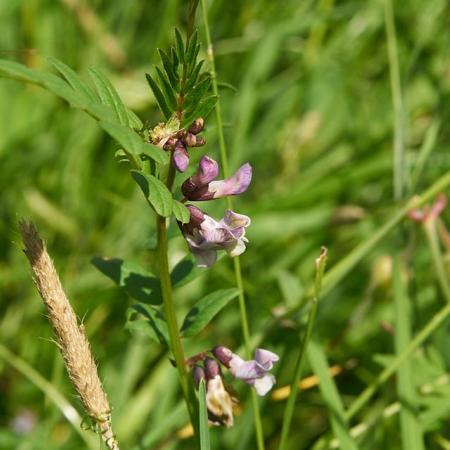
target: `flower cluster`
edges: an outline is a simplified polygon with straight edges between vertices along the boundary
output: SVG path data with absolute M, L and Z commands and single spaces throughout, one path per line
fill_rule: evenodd
M 185 224 L 178 223 L 191 251 L 195 256 L 199 267 L 209 267 L 217 260 L 217 250 L 225 250 L 229 256 L 237 256 L 244 252 L 248 241 L 245 236 L 245 229 L 251 224 L 250 217 L 226 210 L 223 218 L 217 221 L 195 206 L 188 203 L 187 207 L 190 213 L 190 221 Z M 200 160 L 196 173 L 184 181 L 181 188 L 184 197 L 183 202 L 213 200 L 241 194 L 247 190 L 252 178 L 252 166 L 248 163 L 244 164 L 230 177 L 223 180 L 217 180 L 219 173 L 219 166 L 217 162 L 204 154 Z M 185 172 L 189 164 L 189 158 L 188 147 L 202 147 L 205 143 L 205 139 L 197 135 L 204 130 L 204 118 L 197 118 L 187 129 L 180 129 L 180 121 L 175 115 L 166 123 L 160 123 L 149 132 L 149 141 L 163 149 L 171 152 L 171 161 L 174 168 L 180 172 Z
M 201 118 L 196 119 L 186 131 L 184 128 L 179 129 L 180 123 L 177 117 L 173 116 L 166 124 L 161 123 L 151 130 L 149 137 L 150 142 L 162 148 L 166 151 L 170 151 L 172 155 L 172 163 L 176 170 L 180 172 L 185 172 L 189 164 L 189 158 L 188 147 L 199 147 L 205 145 L 205 138 L 197 136 L 204 129 L 204 120 Z
M 190 213 L 190 222 L 181 225 L 182 232 L 191 250 L 196 257 L 199 267 L 209 267 L 217 260 L 217 250 L 224 250 L 231 256 L 237 256 L 245 251 L 247 240 L 245 236 L 245 229 L 250 225 L 251 221 L 249 217 L 234 212 L 230 210 L 226 210 L 223 218 L 219 222 L 209 216 L 197 207 L 189 204 L 187 207 Z M 252 167 L 247 163 L 242 166 L 230 177 L 224 180 L 216 180 L 219 173 L 219 168 L 217 162 L 208 156 L 202 156 L 197 172 L 183 183 L 181 188 L 186 201 L 201 201 L 212 200 L 242 193 L 248 188 L 252 175 Z
M 221 370 L 218 362 L 228 369 L 231 374 L 235 377 L 254 387 L 258 395 L 263 396 L 267 394 L 275 383 L 275 377 L 269 373 L 273 366 L 279 359 L 278 355 L 268 350 L 258 348 L 255 352 L 255 359 L 246 361 L 224 346 L 216 346 L 211 352 L 215 359 L 207 356 L 202 353 L 191 359 L 195 364 L 193 372 L 194 380 L 197 387 L 201 379 L 205 379 L 206 383 L 206 402 L 208 410 L 208 416 L 211 423 L 217 425 L 224 425 L 230 428 L 233 424 L 233 405 L 237 403 L 237 399 L 231 395 L 224 385 Z M 203 367 L 198 363 L 199 359 L 203 361 Z

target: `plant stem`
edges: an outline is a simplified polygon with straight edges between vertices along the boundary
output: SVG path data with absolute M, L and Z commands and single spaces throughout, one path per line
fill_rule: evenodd
M 404 130 L 404 111 L 401 88 L 400 70 L 398 60 L 398 52 L 395 27 L 392 0 L 384 0 L 385 22 L 387 41 L 390 77 L 391 88 L 395 119 L 394 139 L 393 172 L 394 196 L 394 200 L 401 200 L 403 196 L 405 181 L 405 153 Z
M 431 219 L 424 222 L 424 228 L 428 241 L 436 271 L 439 282 L 446 301 L 450 303 L 450 287 L 444 264 L 443 258 L 440 250 L 436 227 L 436 219 Z
M 301 344 L 296 365 L 294 372 L 294 376 L 292 380 L 290 394 L 284 412 L 281 435 L 278 450 L 284 450 L 289 433 L 295 406 L 298 395 L 298 386 L 303 370 L 306 351 L 311 335 L 317 311 L 317 307 L 321 288 L 322 280 L 326 258 L 326 252 L 322 250 L 321 256 L 323 257 L 317 260 L 318 262 L 316 272 L 315 294 L 313 297 L 305 332 Z
M 159 263 L 159 273 L 165 316 L 167 323 L 171 350 L 174 357 L 179 376 L 181 386 L 188 410 L 193 428 L 197 433 L 198 426 L 197 403 L 194 390 L 193 385 L 186 367 L 184 354 L 172 294 L 172 284 L 168 261 L 168 243 L 166 218 L 161 216 L 157 216 L 158 259 Z M 175 176 L 175 170 L 172 164 L 170 164 L 166 182 L 168 189 L 171 190 Z
M 209 26 L 206 2 L 205 0 L 201 0 L 201 5 L 203 17 L 207 47 L 207 55 L 210 65 L 210 72 L 213 94 L 217 96 L 217 101 L 215 105 L 215 112 L 222 170 L 224 177 L 228 177 L 228 157 L 223 128 L 221 107 L 216 74 L 215 61 Z M 240 261 L 239 257 L 235 257 L 233 260 L 236 283 L 239 293 L 238 297 L 241 323 L 246 358 L 250 359 L 251 355 L 249 327 L 248 322 Z M 262 424 L 256 392 L 252 389 L 251 394 L 257 446 L 258 450 L 264 450 L 264 441 Z M 232 201 L 231 197 L 227 197 L 227 205 L 230 210 L 232 207 Z

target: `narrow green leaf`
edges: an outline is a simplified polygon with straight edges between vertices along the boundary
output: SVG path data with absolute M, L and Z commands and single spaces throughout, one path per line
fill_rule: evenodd
M 127 262 L 118 258 L 108 258 L 95 256 L 91 259 L 91 263 L 101 272 L 113 281 L 117 285 L 123 289 L 129 296 L 139 301 L 154 304 L 161 304 L 160 284 L 159 279 L 153 274 L 147 271 L 135 263 Z
M 196 67 L 196 63 L 201 46 L 202 45 L 198 44 L 195 47 L 194 52 L 192 56 L 192 60 L 189 67 L 188 73 L 188 77 L 190 77 L 193 71 Z
M 75 92 L 78 92 L 84 96 L 90 101 L 94 102 L 94 103 L 99 101 L 95 96 L 93 92 L 74 70 L 62 62 L 55 58 L 49 56 L 48 60 L 68 82 Z
M 185 53 L 184 48 L 183 39 L 179 30 L 175 29 L 176 50 L 179 61 L 183 64 L 185 61 Z
M 196 29 L 188 41 L 186 43 L 186 61 L 189 66 L 191 66 L 195 65 L 195 55 L 198 39 L 198 32 Z
M 13 61 L 5 60 L 0 60 L 0 75 L 15 79 L 21 81 L 25 81 L 33 83 L 43 84 L 46 77 L 46 75 L 42 73 L 35 70 L 29 68 L 19 63 Z
M 412 377 L 413 363 L 410 358 L 402 363 L 399 367 L 397 373 L 397 391 L 402 407 L 400 411 L 400 420 L 402 443 L 404 449 L 413 450 L 424 450 L 421 424 L 418 415 L 419 408 L 418 401 Z M 407 294 L 407 286 L 402 278 L 406 270 L 399 257 L 396 253 L 393 257 L 393 274 L 394 296 L 395 313 L 396 321 L 394 340 L 396 352 L 399 356 L 410 343 L 412 326 L 411 321 L 411 303 Z
M 168 155 L 161 149 L 149 143 L 144 143 L 139 135 L 135 131 L 128 127 L 114 122 L 100 121 L 99 125 L 121 145 L 123 149 L 135 156 L 144 154 L 161 164 L 166 164 L 168 161 Z
M 169 56 L 163 50 L 159 49 L 158 50 L 165 72 L 166 73 L 171 86 L 174 90 L 177 90 L 179 86 L 178 77 L 178 75 L 175 68 L 173 67 L 172 62 Z
M 89 101 L 85 96 L 75 92 L 71 86 L 62 79 L 54 74 L 44 73 L 30 69 L 21 64 L 10 61 L 0 60 L 0 76 L 15 79 L 19 81 L 33 83 L 38 85 L 51 92 L 57 96 L 65 100 L 72 106 L 84 110 L 98 120 L 101 118 L 107 119 L 112 117 L 109 109 L 100 104 Z
M 196 261 L 194 256 L 189 252 L 181 261 L 176 264 L 172 271 L 171 276 L 173 286 L 177 288 L 181 287 L 185 285 L 199 276 L 206 272 L 202 269 L 197 267 Z
M 236 288 L 224 289 L 213 292 L 200 300 L 193 306 L 184 319 L 181 331 L 184 337 L 193 337 L 205 328 L 209 323 L 230 301 L 238 296 L 239 292 Z
M 129 126 L 129 120 L 127 110 L 115 88 L 114 87 L 107 77 L 106 77 L 99 71 L 95 69 L 91 68 L 89 71 L 92 78 L 96 87 L 97 91 L 102 103 L 110 108 L 115 111 L 115 115 L 118 120 L 122 125 Z
M 140 130 L 143 128 L 143 124 L 140 118 L 131 110 L 127 108 L 128 121 L 131 128 L 132 128 L 136 130 Z
M 133 178 L 140 187 L 146 197 L 158 215 L 165 217 L 169 217 L 172 213 L 173 207 L 173 200 L 172 195 L 164 183 L 152 175 L 145 174 L 136 170 L 132 170 L 131 173 Z
M 237 88 L 233 85 L 229 83 L 225 82 L 219 82 L 217 83 L 219 88 L 227 89 L 232 91 L 236 93 L 237 92 L 238 92 Z
M 206 402 L 206 389 L 205 380 L 201 379 L 199 386 L 198 399 L 199 397 L 199 416 L 200 446 L 200 450 L 211 450 L 210 439 L 208 421 L 208 414 Z
M 200 101 L 197 107 L 186 112 L 185 118 L 183 121 L 182 126 L 191 123 L 195 118 L 200 117 L 206 118 L 214 107 L 217 101 L 218 97 L 214 95 L 206 97 Z
M 171 117 L 172 113 L 168 105 L 167 104 L 163 94 L 161 90 L 155 81 L 151 76 L 150 74 L 146 73 L 146 78 L 149 85 L 154 95 L 160 109 L 164 116 L 167 120 Z
M 202 67 L 204 63 L 204 60 L 201 60 L 195 67 L 192 72 L 188 77 L 185 86 L 185 92 L 189 92 L 190 89 L 194 86 L 197 81 Z
M 172 111 L 175 111 L 177 107 L 177 103 L 175 95 L 171 86 L 169 82 L 163 72 L 156 66 L 155 68 L 160 82 L 160 86 L 164 95 L 167 104 L 168 104 Z
M 176 72 L 177 76 L 179 75 L 177 71 L 179 66 L 180 61 L 179 61 L 176 50 L 174 47 L 171 47 L 170 51 L 170 55 L 172 62 L 172 64 Z
M 187 111 L 194 111 L 198 108 L 200 103 L 208 92 L 210 88 L 211 84 L 211 77 L 207 76 L 194 86 L 187 94 L 186 103 L 185 102 L 186 107 L 185 107 Z
M 140 138 L 134 131 L 127 127 L 118 123 L 114 122 L 100 121 L 99 125 L 111 136 L 122 146 L 124 150 L 136 156 L 139 154 L 140 147 L 142 142 Z
M 169 161 L 169 154 L 160 148 L 152 144 L 148 143 L 141 142 L 139 149 L 140 154 L 148 157 L 161 164 L 167 164 Z
M 189 211 L 184 204 L 174 199 L 173 204 L 173 212 L 177 220 L 182 223 L 188 223 L 190 220 L 190 215 Z
M 329 367 L 323 349 L 314 339 L 310 339 L 307 351 L 309 361 L 315 373 L 319 379 L 319 386 L 321 394 L 329 412 L 329 416 L 333 432 L 340 443 L 340 448 L 348 450 L 357 450 L 356 444 L 350 435 L 346 418 L 345 417 L 344 408 L 342 403 L 336 386 L 333 379 L 330 374 Z
M 169 348 L 169 338 L 167 326 L 167 323 L 162 315 L 156 308 L 146 304 L 140 303 L 131 306 L 127 312 L 127 321 L 126 328 L 133 331 L 143 332 L 148 336 L 163 345 Z M 142 319 L 136 319 L 136 313 L 142 317 Z

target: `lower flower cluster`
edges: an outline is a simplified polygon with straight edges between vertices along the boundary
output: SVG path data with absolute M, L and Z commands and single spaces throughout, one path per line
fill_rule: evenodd
M 208 410 L 208 417 L 210 422 L 215 425 L 224 425 L 228 427 L 232 426 L 234 422 L 233 415 L 233 406 L 238 403 L 237 398 L 231 394 L 225 387 L 219 362 L 235 377 L 254 387 L 258 395 L 263 396 L 267 394 L 275 383 L 275 377 L 269 373 L 273 366 L 279 359 L 278 355 L 268 350 L 262 349 L 257 349 L 253 360 L 245 360 L 224 346 L 218 346 L 210 351 L 214 358 L 202 353 L 192 359 L 196 360 L 193 372 L 194 380 L 197 387 L 201 379 L 206 380 L 206 402 Z M 199 364 L 199 360 L 203 362 L 203 365 Z

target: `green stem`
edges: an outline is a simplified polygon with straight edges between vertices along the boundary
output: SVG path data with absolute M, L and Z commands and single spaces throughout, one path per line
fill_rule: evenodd
M 192 381 L 187 370 L 184 352 L 181 340 L 172 293 L 172 283 L 169 270 L 168 255 L 167 221 L 165 217 L 157 216 L 158 259 L 159 263 L 159 272 L 165 317 L 167 322 L 170 344 L 170 348 L 174 357 L 179 376 L 181 387 L 188 409 L 192 425 L 197 435 L 198 425 L 197 403 Z M 175 170 L 172 164 L 170 164 L 166 182 L 168 189 L 171 190 L 175 176 Z
M 385 10 L 385 23 L 387 40 L 389 64 L 391 88 L 395 119 L 394 140 L 394 152 L 393 161 L 394 169 L 393 173 L 394 195 L 394 200 L 401 200 L 403 196 L 405 181 L 405 153 L 404 130 L 404 112 L 401 88 L 401 84 L 400 71 L 398 61 L 398 52 L 392 0 L 384 0 Z
M 312 302 L 309 314 L 306 328 L 301 345 L 290 389 L 290 394 L 285 408 L 282 425 L 281 437 L 278 450 L 284 450 L 289 433 L 294 411 L 295 405 L 298 395 L 298 387 L 299 381 L 302 375 L 306 351 L 309 343 L 317 311 L 317 307 L 321 289 L 322 280 L 326 258 L 326 253 L 322 253 L 323 257 L 318 260 L 318 265 L 316 274 L 315 293 Z
M 207 55 L 210 65 L 210 72 L 213 94 L 217 96 L 217 101 L 215 105 L 215 116 L 216 120 L 222 170 L 224 177 L 227 177 L 229 172 L 228 167 L 228 157 L 223 128 L 221 105 L 218 88 L 216 73 L 214 53 L 210 32 L 208 18 L 206 0 L 201 0 L 201 5 L 203 17 L 207 47 Z M 238 297 L 241 323 L 246 358 L 250 360 L 251 356 L 250 337 L 242 277 L 242 273 L 239 256 L 233 259 L 236 283 L 239 293 Z M 258 450 L 264 450 L 264 437 L 262 424 L 256 392 L 252 389 L 251 394 L 256 436 L 257 446 Z M 232 207 L 232 201 L 231 197 L 227 197 L 227 205 L 230 210 Z
M 436 219 L 430 219 L 425 221 L 424 225 L 424 229 L 427 237 L 433 260 L 437 274 L 438 279 L 443 293 L 445 297 L 446 301 L 450 303 L 450 287 L 439 244 L 436 227 Z

